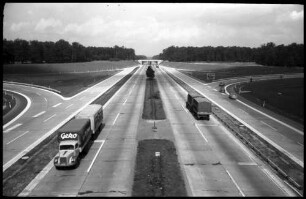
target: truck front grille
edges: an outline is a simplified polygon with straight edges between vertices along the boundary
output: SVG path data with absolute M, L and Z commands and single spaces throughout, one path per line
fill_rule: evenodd
M 65 157 L 60 157 L 60 164 L 67 164 L 67 158 Z

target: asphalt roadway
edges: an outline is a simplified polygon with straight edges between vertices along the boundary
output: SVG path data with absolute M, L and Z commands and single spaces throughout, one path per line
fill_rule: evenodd
M 3 171 L 4 171 L 33 148 L 45 138 L 47 137 L 77 114 L 81 110 L 105 92 L 117 82 L 134 69 L 136 67 L 130 67 L 113 76 L 74 96 L 69 98 L 65 98 L 53 92 L 52 92 L 38 88 L 20 85 L 3 83 L 3 89 L 16 92 L 26 97 L 28 102 L 28 105 L 22 114 L 12 121 L 3 126 Z
M 105 125 L 98 137 L 92 145 L 86 156 L 82 159 L 79 167 L 73 170 L 55 170 L 52 160 L 43 171 L 30 184 L 19 196 L 131 196 L 131 190 L 133 182 L 137 143 L 141 139 L 156 138 L 154 139 L 165 138 L 174 141 L 178 155 L 187 190 L 189 196 L 295 196 L 294 192 L 242 144 L 212 115 L 210 121 L 195 120 L 185 107 L 187 93 L 164 72 L 165 68 L 156 69 L 156 77 L 167 118 L 166 120 L 156 121 L 157 130 L 152 130 L 153 122 L 141 119 L 145 89 L 145 67 L 141 67 L 119 90 L 104 106 L 104 121 Z M 32 115 L 37 114 L 34 109 L 28 117 L 31 125 L 38 125 L 38 130 L 45 126 L 44 122 L 53 121 L 56 117 L 52 115 L 61 113 L 61 120 L 65 121 L 67 117 L 79 111 L 82 106 L 90 103 L 96 94 L 96 90 L 89 90 L 81 95 L 69 100 L 58 98 L 54 99 L 45 113 L 34 119 Z M 3 135 L 18 134 L 25 132 L 21 128 L 26 125 L 19 125 Z M 14 127 L 18 123 L 27 124 L 22 120 L 18 119 L 4 130 Z M 4 145 L 4 154 L 15 150 L 18 145 L 8 149 Z M 6 163 L 19 152 L 6 156 Z M 29 144 L 42 135 L 40 134 L 29 140 Z M 46 104 L 40 98 L 40 108 Z M 4 143 L 13 138 L 14 137 L 5 137 Z M 226 104 L 230 107 L 231 103 L 228 99 Z M 76 107 L 76 103 L 82 101 L 81 105 Z M 205 90 L 205 94 L 215 92 Z M 49 111 L 59 107 L 55 112 Z M 103 81 L 102 85 L 110 85 Z M 20 139 L 19 145 L 24 145 Z M 46 128 L 45 133 L 51 131 Z M 45 116 L 47 112 L 51 114 Z M 13 142 L 18 143 L 18 139 Z

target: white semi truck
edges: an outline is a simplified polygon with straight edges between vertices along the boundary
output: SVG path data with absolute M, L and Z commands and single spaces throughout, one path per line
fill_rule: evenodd
M 91 104 L 85 108 L 71 120 L 58 130 L 58 134 L 59 150 L 58 154 L 54 157 L 54 165 L 57 169 L 61 167 L 77 167 L 80 162 L 80 155 L 83 153 L 84 149 L 88 144 L 90 139 L 94 137 L 93 135 L 101 131 L 103 118 L 103 106 L 96 104 Z

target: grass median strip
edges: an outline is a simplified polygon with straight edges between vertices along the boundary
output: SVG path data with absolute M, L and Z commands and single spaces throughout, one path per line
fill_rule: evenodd
M 159 91 L 156 79 L 153 79 L 147 78 L 146 83 L 145 96 L 143 112 L 142 117 L 143 119 L 152 120 L 161 120 L 166 119 L 165 113 L 163 107 L 162 101 L 160 97 Z
M 143 140 L 138 143 L 135 171 L 133 188 L 132 191 L 132 196 L 187 196 L 187 190 L 186 192 L 184 181 L 180 169 L 175 147 L 172 141 L 161 139 L 149 139 L 147 140 Z

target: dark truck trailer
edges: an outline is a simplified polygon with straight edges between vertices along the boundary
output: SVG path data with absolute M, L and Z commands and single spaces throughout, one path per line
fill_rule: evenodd
M 200 95 L 192 94 L 189 93 L 187 96 L 186 108 L 194 115 L 195 115 L 196 119 L 204 119 L 209 120 L 212 109 L 211 102 L 207 99 L 204 97 Z
M 155 71 L 151 68 L 153 67 L 149 66 L 148 67 L 146 71 L 146 76 L 149 78 L 154 78 L 155 76 Z
M 92 135 L 92 132 L 89 119 L 72 119 L 62 127 L 58 131 L 59 152 L 54 159 L 54 164 L 56 168 L 63 167 L 69 167 L 78 165 L 80 160 L 80 155 L 84 150 L 88 143 Z

